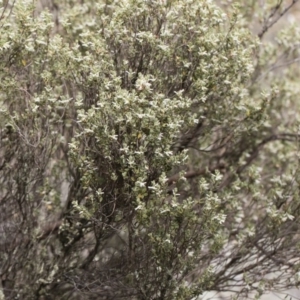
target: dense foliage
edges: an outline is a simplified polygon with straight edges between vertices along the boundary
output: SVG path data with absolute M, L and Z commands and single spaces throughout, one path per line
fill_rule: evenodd
M 300 29 L 292 25 L 270 35 L 272 29 L 297 1 L 286 7 L 281 1 L 270 1 L 262 8 L 253 0 L 242 7 L 205 0 L 105 0 L 95 1 L 61 0 L 35 3 L 31 0 L 8 1 L 1 1 L 0 34 L 0 122 L 1 134 L 0 167 L 0 251 L 1 299 L 200 299 L 206 291 L 229 292 L 237 299 L 257 298 L 266 291 L 285 289 L 299 285 L 300 264 L 298 232 L 300 227 L 299 168 L 299 62 Z

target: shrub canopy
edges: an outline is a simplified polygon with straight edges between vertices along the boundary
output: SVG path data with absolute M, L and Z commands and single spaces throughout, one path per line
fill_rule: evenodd
M 1 137 L 0 160 L 0 258 L 3 299 L 195 299 L 208 291 L 233 292 L 236 298 L 258 297 L 266 291 L 284 289 L 297 286 L 299 279 L 299 224 L 300 219 L 298 117 L 300 29 L 294 25 L 268 36 L 273 26 L 297 1 L 287 7 L 271 4 L 264 8 L 264 20 L 257 35 L 253 33 L 253 24 L 262 18 L 257 4 L 246 6 L 218 5 L 208 0 L 176 0 L 154 1 L 146 0 L 66 1 L 43 3 L 21 0 L 14 3 L 2 1 L 0 48 L 0 119 Z

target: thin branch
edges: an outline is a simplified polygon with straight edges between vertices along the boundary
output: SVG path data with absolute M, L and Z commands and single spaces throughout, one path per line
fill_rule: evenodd
M 270 252 L 266 250 L 262 247 L 256 242 L 254 242 L 253 245 L 267 258 L 271 260 L 276 264 L 282 265 L 286 265 L 292 268 L 294 267 L 294 265 L 293 263 L 289 263 L 286 259 L 280 259 L 275 257 L 276 251 L 277 250 L 272 250 L 274 251 Z
M 195 170 L 189 171 L 184 174 L 184 177 L 187 179 L 191 179 L 205 174 L 208 172 L 212 173 L 213 172 L 217 170 L 219 170 L 225 167 L 225 165 L 221 163 L 216 166 L 217 167 L 206 168 Z M 168 178 L 167 184 L 170 185 L 176 182 L 180 179 L 180 175 L 178 173 Z
M 241 173 L 253 162 L 258 155 L 260 150 L 269 142 L 278 140 L 282 141 L 295 142 L 300 138 L 300 135 L 296 134 L 286 133 L 279 134 L 275 134 L 270 136 L 266 138 L 256 146 L 252 153 L 244 165 L 240 166 L 236 171 L 237 175 Z M 221 163 L 216 166 L 209 168 L 204 168 L 196 170 L 189 171 L 184 174 L 185 179 L 191 179 L 199 176 L 204 175 L 208 172 L 212 173 L 213 171 L 224 169 L 225 165 Z M 180 178 L 179 172 L 178 173 L 168 178 L 167 185 L 169 186 L 177 182 Z M 221 185 L 218 190 L 230 183 L 233 177 L 229 175 L 225 179 Z
M 275 7 L 273 12 L 271 12 L 271 13 L 267 19 L 267 20 L 264 25 L 261 31 L 258 35 L 259 38 L 262 39 L 263 35 L 276 23 L 278 22 L 280 18 L 288 12 L 294 5 L 299 0 L 293 0 L 291 4 L 284 9 L 273 21 L 269 22 L 270 19 L 274 16 L 276 12 L 279 8 L 282 3 L 282 1 Z
M 262 74 L 258 77 L 257 78 L 256 80 L 263 78 L 269 73 L 277 69 L 281 68 L 286 67 L 295 63 L 298 63 L 300 60 L 300 56 L 299 58 L 293 59 L 288 61 L 284 63 L 279 65 L 275 65 L 269 68 L 266 72 Z

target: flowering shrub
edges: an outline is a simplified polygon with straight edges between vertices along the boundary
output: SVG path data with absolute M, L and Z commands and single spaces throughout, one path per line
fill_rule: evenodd
M 265 38 L 271 28 L 297 1 L 287 8 L 280 4 L 268 7 L 264 16 L 256 15 L 256 7 L 218 6 L 207 0 L 161 0 L 78 1 L 65 0 L 34 5 L 30 0 L 15 1 L 2 1 L 0 48 L 0 119 L 1 137 L 0 160 L 0 223 L 1 291 L 3 299 L 193 299 L 209 291 L 232 291 L 236 298 L 258 297 L 266 291 L 293 287 L 299 283 L 299 184 L 298 102 L 299 88 L 298 71 L 300 31 L 295 25 L 278 33 L 273 41 Z M 264 18 L 260 32 L 256 35 L 249 30 L 254 19 Z

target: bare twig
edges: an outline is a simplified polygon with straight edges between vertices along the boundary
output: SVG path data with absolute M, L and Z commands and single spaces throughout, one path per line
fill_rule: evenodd
M 279 5 L 278 3 L 272 12 L 270 14 L 261 31 L 258 35 L 259 38 L 262 39 L 264 35 L 274 24 L 278 22 L 280 18 L 288 12 L 294 5 L 299 0 L 293 0 L 291 4 L 284 9 L 274 20 L 270 21 L 274 16 L 280 7 L 282 3 L 282 1 L 280 1 Z

